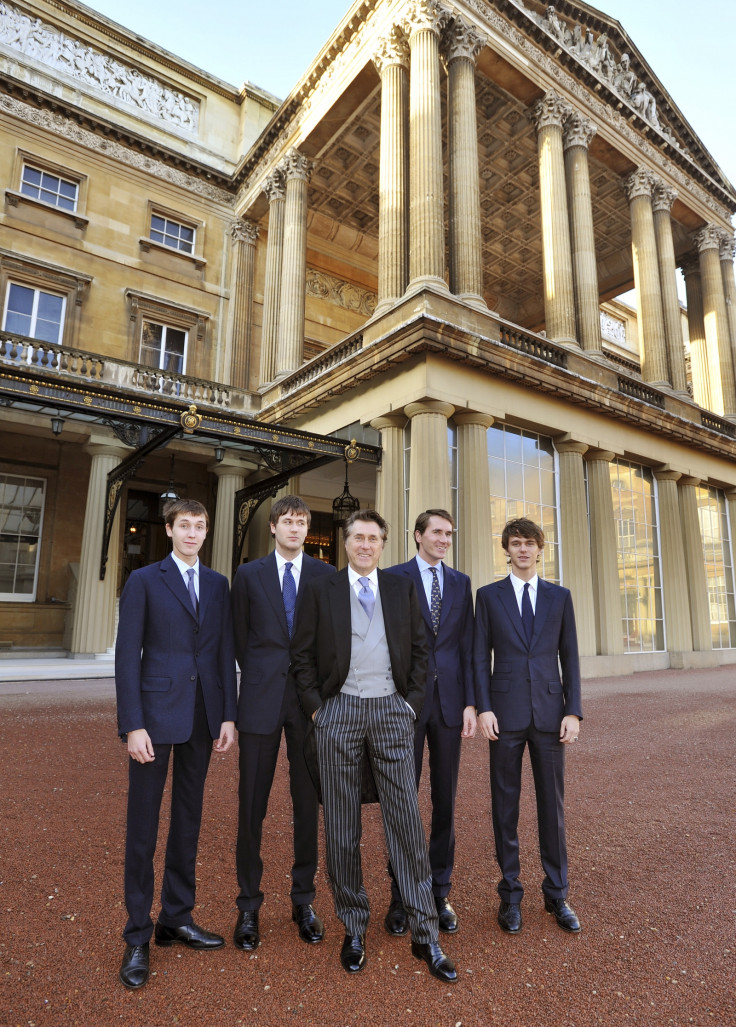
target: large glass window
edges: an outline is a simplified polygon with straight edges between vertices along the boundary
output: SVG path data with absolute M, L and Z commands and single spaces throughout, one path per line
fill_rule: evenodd
M 39 168 L 24 164 L 21 177 L 21 193 L 68 211 L 76 211 L 79 191 L 79 186 L 78 182 L 66 179 L 58 175 L 52 174 Z
M 723 491 L 714 487 L 698 487 L 696 490 L 707 582 L 713 649 L 736 648 L 736 613 L 734 599 L 734 584 L 733 559 L 726 500 Z
M 61 342 L 66 300 L 63 296 L 11 282 L 8 286 L 5 303 L 3 326 L 5 331 L 50 343 L 57 344 Z
M 521 517 L 529 518 L 542 527 L 546 541 L 538 569 L 541 576 L 551 581 L 559 582 L 560 574 L 555 457 L 552 439 L 533 432 L 495 423 L 487 431 L 487 442 L 489 469 L 493 566 L 495 578 L 504 577 L 508 572 L 506 556 L 501 546 L 501 537 L 504 525 L 510 519 Z
M 140 360 L 144 364 L 177 374 L 184 374 L 186 362 L 186 354 L 187 332 L 180 329 L 144 320 L 142 326 L 142 331 L 140 353 Z
M 611 482 L 617 539 L 617 550 L 624 644 L 625 652 L 662 651 L 665 647 L 657 511 L 654 478 L 650 469 L 639 465 L 616 459 L 610 463 Z
M 0 474 L 0 600 L 30 602 L 35 600 L 45 491 L 45 483 L 43 479 Z

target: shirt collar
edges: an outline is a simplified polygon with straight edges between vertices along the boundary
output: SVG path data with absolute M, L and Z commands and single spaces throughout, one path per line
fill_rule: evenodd
M 362 575 L 357 572 L 348 564 L 348 571 L 349 583 L 352 588 L 361 577 L 368 577 L 368 578 L 376 592 L 378 589 L 378 582 L 377 569 L 374 569 L 369 575 Z
M 420 574 L 434 569 L 438 570 L 438 575 L 441 579 L 443 575 L 443 565 L 442 561 L 435 565 L 431 565 L 421 558 L 417 552 L 415 557 Z
M 280 571 L 285 564 L 289 561 L 292 565 L 292 569 L 300 573 L 303 556 L 303 550 L 300 551 L 298 555 L 291 560 L 286 560 L 278 551 L 274 550 L 277 563 L 277 569 Z
M 510 570 L 509 577 L 515 592 L 518 595 L 523 592 L 524 586 L 526 582 L 518 577 Z M 539 580 L 537 573 L 529 581 L 530 591 L 536 594 Z
M 194 569 L 196 578 L 199 578 L 199 567 L 200 565 L 198 557 L 195 564 L 191 567 L 172 552 L 171 556 L 175 564 L 178 568 L 183 577 L 186 577 L 189 570 Z

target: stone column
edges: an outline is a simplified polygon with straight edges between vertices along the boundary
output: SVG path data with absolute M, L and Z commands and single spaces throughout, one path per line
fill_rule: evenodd
M 105 438 L 93 436 L 85 448 L 91 457 L 91 464 L 83 530 L 78 584 L 70 649 L 73 654 L 102 654 L 114 645 L 116 596 L 120 555 L 120 507 L 116 513 L 110 539 L 105 580 L 99 581 L 102 543 L 105 517 L 108 473 L 124 459 L 128 452 Z
M 688 595 L 688 581 L 679 504 L 677 483 L 682 476 L 680 472 L 667 468 L 662 468 L 653 472 L 657 481 L 658 496 L 660 551 L 662 558 L 664 613 L 668 652 L 692 652 L 692 633 Z
M 652 206 L 652 191 L 654 176 L 647 168 L 640 167 L 626 178 L 623 184 L 630 206 L 632 230 L 632 252 L 638 310 L 638 329 L 642 379 L 661 388 L 670 384 L 660 284 L 659 265 Z
M 408 528 L 413 527 L 418 514 L 428 508 L 451 509 L 450 470 L 448 448 L 447 421 L 454 411 L 454 406 L 441 401 L 428 399 L 410 404 L 404 408 L 404 412 L 411 422 L 411 441 L 409 483 Z
M 545 305 L 545 323 L 547 336 L 554 341 L 577 345 L 572 261 L 563 147 L 562 126 L 572 109 L 551 89 L 528 112 L 537 132 Z
M 259 232 L 258 226 L 250 219 L 239 219 L 231 225 L 230 233 L 233 245 L 233 256 L 230 292 L 231 302 L 230 336 L 232 348 L 232 360 L 230 372 L 230 382 L 232 386 L 239 389 L 248 390 L 250 386 L 250 359 L 252 332 L 252 315 L 256 243 Z
M 410 287 L 418 289 L 428 285 L 447 291 L 444 275 L 444 226 L 442 133 L 440 87 L 439 42 L 440 32 L 448 17 L 448 13 L 437 0 L 410 0 L 406 20 L 402 26 L 409 39 L 411 58 L 410 93 L 410 233 L 409 266 Z
M 675 190 L 666 186 L 661 180 L 655 180 L 652 198 L 652 208 L 658 260 L 664 330 L 671 384 L 674 390 L 684 395 L 687 391 L 683 334 L 679 300 L 677 290 L 676 263 L 670 210 L 678 194 Z
M 736 417 L 736 388 L 728 318 L 720 258 L 721 230 L 718 226 L 711 224 L 696 234 L 695 239 L 699 254 L 703 300 L 705 335 L 709 366 L 710 395 L 713 411 L 726 416 Z
M 678 483 L 678 493 L 689 600 L 692 635 L 692 646 L 695 651 L 707 651 L 712 649 L 712 637 L 708 593 L 701 528 L 698 512 L 696 488 L 700 483 L 700 479 L 695 477 L 681 477 Z
M 700 266 L 697 256 L 692 255 L 681 261 L 680 265 L 685 280 L 692 381 L 693 397 L 700 406 L 709 410 L 713 409 L 710 393 L 710 378 L 706 344 Z
M 457 426 L 458 459 L 459 465 L 458 490 L 458 526 L 456 548 L 456 567 L 470 576 L 475 590 L 493 580 L 493 568 L 490 514 L 490 481 L 489 474 L 487 432 L 495 420 L 489 415 L 473 411 L 464 410 L 455 413 L 454 419 Z
M 721 236 L 721 241 L 719 249 L 727 316 L 729 327 L 732 359 L 734 366 L 734 373 L 736 378 L 736 282 L 734 278 L 734 254 L 736 250 L 736 241 L 732 234 L 724 231 Z
M 404 428 L 408 418 L 403 414 L 392 413 L 373 419 L 370 423 L 373 428 L 381 433 L 382 456 L 376 479 L 376 508 L 389 523 L 389 536 L 381 558 L 381 566 L 388 567 L 406 560 L 406 535 L 404 481 Z
M 211 567 L 231 580 L 233 551 L 234 501 L 236 492 L 243 487 L 245 479 L 242 466 L 237 458 L 227 457 L 221 463 L 212 465 L 208 468 L 218 479 L 216 504 L 212 540 Z
M 590 542 L 595 618 L 598 651 L 603 655 L 622 654 L 624 650 L 622 624 L 621 601 L 616 536 L 609 465 L 614 456 L 611 451 L 589 450 L 585 455 L 588 468 L 588 489 L 590 513 Z
M 602 342 L 600 324 L 600 307 L 588 157 L 588 147 L 597 127 L 579 112 L 573 111 L 564 123 L 563 138 L 574 282 L 575 305 L 577 325 L 577 338 L 585 351 L 602 354 Z
M 475 82 L 475 61 L 487 40 L 457 15 L 443 34 L 442 53 L 446 63 L 448 76 L 448 123 L 450 291 L 473 305 L 486 307 L 483 296 L 482 243 Z
M 597 655 L 594 593 L 583 458 L 589 447 L 585 444 L 569 437 L 554 440 L 559 462 L 560 520 L 560 533 L 562 568 L 562 583 L 570 589 L 573 598 L 580 654 L 584 656 Z
M 395 27 L 388 38 L 382 40 L 373 61 L 381 77 L 381 105 L 379 199 L 378 300 L 375 314 L 379 314 L 405 293 L 408 282 L 408 243 L 409 239 L 408 194 L 409 171 L 408 166 L 408 89 L 409 50 L 408 42 Z
M 260 369 L 260 383 L 264 384 L 272 382 L 276 375 L 276 356 L 278 340 L 280 299 L 281 291 L 281 270 L 283 253 L 285 191 L 285 184 L 282 170 L 278 168 L 266 180 L 263 190 L 269 200 L 269 215 L 266 260 Z
M 292 148 L 284 159 L 284 175 L 286 183 L 283 248 L 276 371 L 276 377 L 285 376 L 299 367 L 303 360 L 306 284 L 307 196 L 307 186 L 313 165 L 311 161 Z

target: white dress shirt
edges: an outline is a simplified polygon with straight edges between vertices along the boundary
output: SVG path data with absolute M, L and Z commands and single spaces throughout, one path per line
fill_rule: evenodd
M 292 566 L 291 570 L 295 585 L 296 591 L 298 592 L 303 555 L 303 551 L 300 551 L 298 555 L 291 560 L 287 560 L 276 551 L 275 552 L 279 582 L 281 590 L 283 591 L 283 583 L 284 569 L 287 562 L 291 562 Z
M 521 615 L 521 607 L 525 581 L 516 576 L 513 572 L 509 572 L 509 577 L 513 586 L 519 611 Z M 538 582 L 539 580 L 537 573 L 529 581 L 529 592 L 530 600 L 533 612 L 536 613 L 536 602 Z
M 375 569 L 368 575 L 362 575 L 355 571 L 348 564 L 348 571 L 349 583 L 357 597 L 362 587 L 359 579 L 362 577 L 367 577 L 369 581 L 369 586 L 375 598 L 378 593 L 378 581 L 377 570 Z
M 188 585 L 189 579 L 188 572 L 191 568 L 195 572 L 193 578 L 195 591 L 198 601 L 200 596 L 199 581 L 199 571 L 200 563 L 198 558 L 193 566 L 187 564 L 172 552 L 171 555 L 173 560 L 180 571 L 188 592 Z
M 432 569 L 436 569 L 440 592 L 440 596 L 443 597 L 444 577 L 444 569 L 442 561 L 435 565 L 430 565 L 417 554 L 415 558 L 421 577 L 428 605 L 431 611 L 431 594 L 433 579 Z

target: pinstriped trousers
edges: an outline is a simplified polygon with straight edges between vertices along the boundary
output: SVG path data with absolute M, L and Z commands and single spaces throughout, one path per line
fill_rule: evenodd
M 399 694 L 364 699 L 341 692 L 325 701 L 316 714 L 314 724 L 317 744 L 325 828 L 327 867 L 337 915 L 349 935 L 364 935 L 369 918 L 369 901 L 363 882 L 360 850 L 361 832 L 361 761 L 366 739 L 379 798 L 388 852 L 408 916 L 413 940 L 422 944 L 438 941 L 438 919 L 432 891 L 427 845 L 418 805 L 414 760 L 414 720 L 412 712 Z

